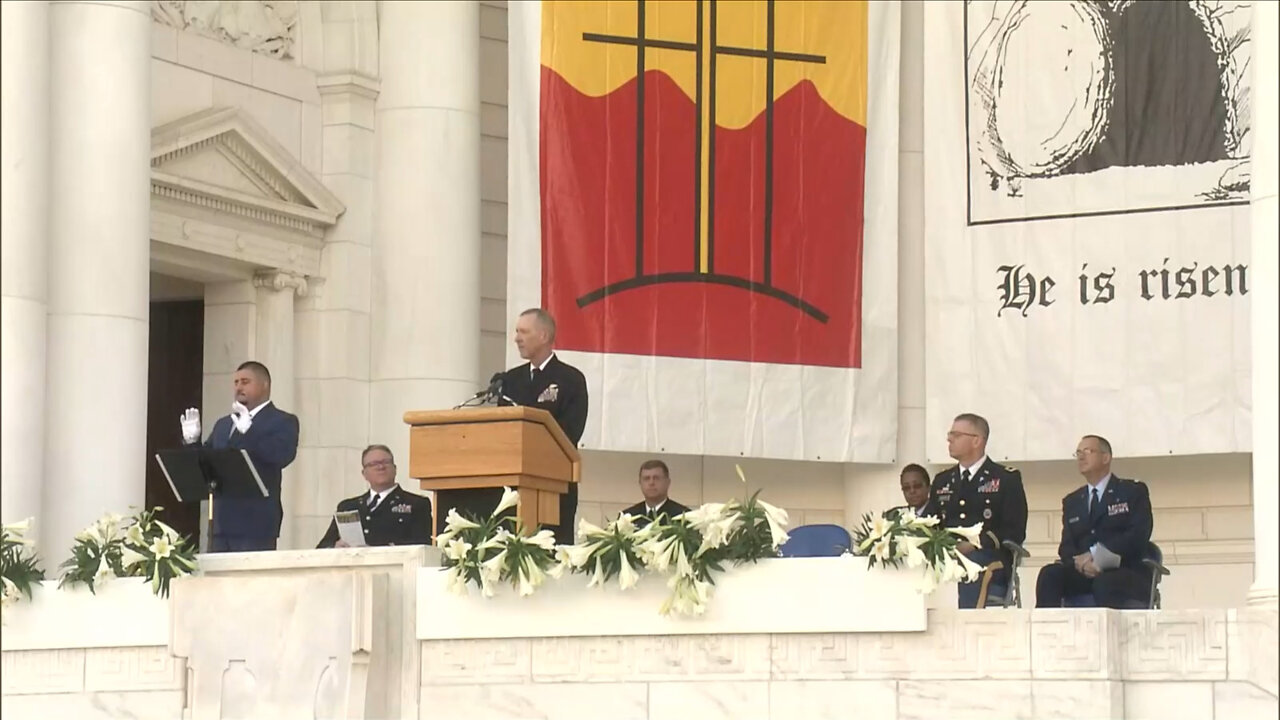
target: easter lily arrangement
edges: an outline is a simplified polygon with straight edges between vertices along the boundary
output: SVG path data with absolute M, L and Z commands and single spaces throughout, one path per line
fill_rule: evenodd
M 0 579 L 3 589 L 0 599 L 0 620 L 11 606 L 25 595 L 29 601 L 32 597 L 32 587 L 44 579 L 44 571 L 39 565 L 38 557 L 31 548 L 33 543 L 25 537 L 29 527 L 29 520 L 16 523 L 3 525 L 0 529 Z
M 717 576 L 728 567 L 777 556 L 779 546 L 787 540 L 786 526 L 788 521 L 787 512 L 758 498 L 759 491 L 743 501 L 708 503 L 673 518 L 663 516 L 646 524 L 625 513 L 602 527 L 580 520 L 576 544 L 556 546 L 550 532 L 545 530 L 526 538 L 505 528 L 515 520 L 499 516 L 518 502 L 518 492 L 506 487 L 502 500 L 488 519 L 467 518 L 451 510 L 446 521 L 446 531 L 438 537 L 452 590 L 466 594 L 468 583 L 477 586 L 485 597 L 493 597 L 495 585 L 509 581 L 522 597 L 530 594 L 548 578 L 560 578 L 565 573 L 589 575 L 588 587 L 604 587 L 616 580 L 620 590 L 632 590 L 645 572 L 666 575 L 670 594 L 659 610 L 662 614 L 699 615 L 705 613 Z M 745 477 L 739 467 L 738 476 L 745 484 Z
M 864 515 L 860 527 L 854 528 L 852 554 L 867 557 L 869 566 L 879 564 L 883 566 L 917 568 L 923 571 L 921 591 L 928 594 L 942 584 L 952 581 L 975 581 L 984 568 L 958 551 L 959 542 L 967 542 L 980 547 L 981 523 L 967 527 L 941 528 L 937 518 L 916 515 L 911 509 L 889 511 L 878 516 Z
M 156 507 L 127 518 L 114 514 L 106 514 L 76 536 L 71 555 L 60 567 L 63 571 L 58 587 L 85 584 L 93 594 L 95 588 L 115 577 L 142 577 L 147 579 L 156 595 L 168 597 L 171 579 L 190 574 L 196 569 L 196 549 L 191 542 L 165 523 L 155 518 L 155 513 L 163 508 Z

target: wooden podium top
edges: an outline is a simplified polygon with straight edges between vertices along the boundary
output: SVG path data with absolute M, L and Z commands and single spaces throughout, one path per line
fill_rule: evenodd
M 403 421 L 410 426 L 424 426 L 521 421 L 543 425 L 559 447 L 573 463 L 578 464 L 581 458 L 577 448 L 569 440 L 553 417 L 545 410 L 520 406 L 484 406 L 480 407 L 432 411 L 406 411 L 403 416 Z

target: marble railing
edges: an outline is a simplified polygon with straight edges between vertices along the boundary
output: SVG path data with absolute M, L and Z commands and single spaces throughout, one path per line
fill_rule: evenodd
M 204 558 L 203 576 L 174 582 L 172 599 L 161 602 L 137 581 L 113 580 L 98 597 L 44 588 L 33 602 L 10 607 L 2 635 L 3 718 L 77 717 L 202 718 L 734 718 L 1138 718 L 1275 717 L 1277 713 L 1277 612 L 1273 609 L 1151 611 L 1067 610 L 927 610 L 905 574 L 861 568 L 848 559 L 766 562 L 724 575 L 704 619 L 661 618 L 656 612 L 666 588 L 659 578 L 647 578 L 635 591 L 585 589 L 583 577 L 568 577 L 523 600 L 504 587 L 496 598 L 446 596 L 432 550 L 419 547 L 233 555 Z

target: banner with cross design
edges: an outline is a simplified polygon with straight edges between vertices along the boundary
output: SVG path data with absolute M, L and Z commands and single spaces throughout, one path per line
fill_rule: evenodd
M 508 304 L 512 314 L 539 305 L 558 320 L 557 352 L 587 376 L 592 405 L 582 446 L 597 449 L 881 463 L 892 460 L 896 438 L 897 346 L 896 264 L 899 7 L 896 3 L 817 1 L 622 0 L 607 2 L 543 1 L 510 4 Z

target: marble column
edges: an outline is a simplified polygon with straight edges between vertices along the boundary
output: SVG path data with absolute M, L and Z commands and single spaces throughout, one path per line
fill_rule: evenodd
M 1280 129 L 1280 97 L 1276 81 L 1280 74 L 1277 26 L 1280 21 L 1280 5 L 1273 2 L 1254 3 L 1252 29 L 1253 71 L 1257 80 L 1253 85 L 1253 146 L 1251 176 L 1251 227 L 1250 294 L 1252 357 L 1252 489 L 1255 553 L 1254 582 L 1247 597 L 1250 605 L 1277 606 L 1278 568 L 1280 564 L 1280 539 L 1278 515 L 1280 476 L 1280 450 L 1275 441 L 1280 432 L 1280 384 L 1276 375 L 1280 360 L 1280 253 L 1276 252 L 1280 226 L 1277 217 L 1278 133 Z
M 306 295 L 308 288 L 306 277 L 280 269 L 255 274 L 254 284 L 257 289 L 255 350 L 252 359 L 265 365 L 272 374 L 271 399 L 276 407 L 294 414 L 299 412 L 296 402 L 295 329 L 295 297 Z M 283 471 L 282 480 L 283 519 L 278 548 L 291 549 L 296 548 L 295 517 L 298 513 L 299 499 L 303 491 L 297 485 L 297 462 Z M 306 428 L 300 428 L 300 436 L 306 432 Z
M 49 178 L 49 8 L 47 2 L 0 3 L 0 115 L 0 169 L 0 334 L 0 448 L 0 506 L 4 523 L 39 517 L 44 468 L 46 329 L 48 288 L 47 253 Z
M 50 2 L 51 48 L 51 190 L 61 205 L 50 215 L 49 282 L 45 446 L 46 479 L 43 491 L 42 556 L 62 558 L 76 533 L 105 512 L 125 513 L 144 503 L 149 305 L 150 99 L 151 3 L 140 0 L 86 1 Z
M 477 387 L 480 315 L 480 246 L 479 5 L 473 0 L 454 2 L 381 2 L 379 6 L 381 90 L 376 104 L 377 154 L 375 228 L 372 245 L 370 440 L 389 444 L 405 468 L 408 432 L 401 419 L 405 410 L 447 408 L 470 396 Z

